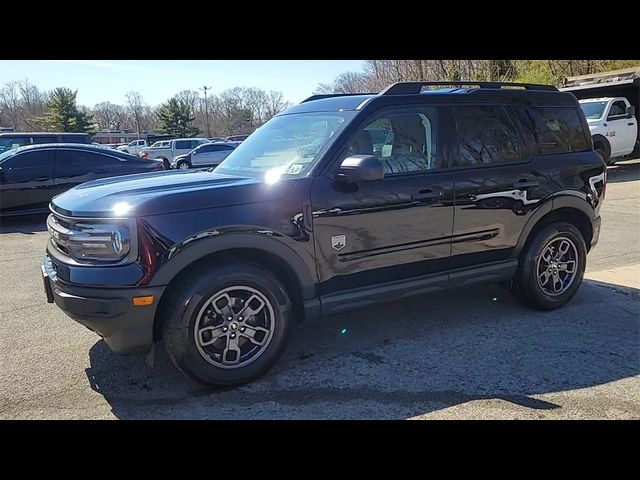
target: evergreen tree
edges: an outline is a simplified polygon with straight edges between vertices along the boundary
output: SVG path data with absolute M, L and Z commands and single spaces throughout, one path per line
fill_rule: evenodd
M 185 102 L 174 97 L 160 107 L 157 114 L 159 119 L 158 127 L 159 131 L 164 133 L 175 134 L 181 137 L 190 137 L 199 133 L 199 129 L 191 124 L 195 119 L 192 115 L 190 106 Z
M 73 91 L 67 88 L 62 87 L 54 89 L 47 104 L 49 111 L 43 116 L 38 119 L 40 124 L 44 130 L 48 131 L 63 132 L 90 132 L 94 129 L 92 116 L 86 112 L 81 111 L 76 104 L 76 99 L 77 91 Z

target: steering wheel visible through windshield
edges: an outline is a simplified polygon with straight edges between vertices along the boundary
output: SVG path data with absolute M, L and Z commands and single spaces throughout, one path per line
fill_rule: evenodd
M 274 182 L 281 178 L 295 178 L 305 175 L 319 158 L 319 153 L 332 142 L 352 117 L 353 112 L 323 112 L 319 113 L 301 113 L 277 116 L 273 118 L 257 130 L 231 153 L 216 169 L 216 173 L 247 176 L 261 176 L 268 182 Z

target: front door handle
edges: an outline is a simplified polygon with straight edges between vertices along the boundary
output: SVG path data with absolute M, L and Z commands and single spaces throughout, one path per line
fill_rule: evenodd
M 635 125 L 633 124 L 635 123 L 629 123 L 626 125 L 631 126 Z
M 531 187 L 535 187 L 539 185 L 539 182 L 535 180 L 531 180 L 526 178 L 522 178 L 513 184 L 513 188 L 516 189 L 521 189 Z
M 412 200 L 417 200 L 428 199 L 439 198 L 443 196 L 443 190 L 435 188 L 428 188 L 412 193 Z

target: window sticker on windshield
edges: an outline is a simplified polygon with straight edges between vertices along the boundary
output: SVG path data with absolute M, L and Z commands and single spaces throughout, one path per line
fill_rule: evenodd
M 285 173 L 295 175 L 299 174 L 302 170 L 303 170 L 304 166 L 303 164 L 291 164 L 287 169 Z

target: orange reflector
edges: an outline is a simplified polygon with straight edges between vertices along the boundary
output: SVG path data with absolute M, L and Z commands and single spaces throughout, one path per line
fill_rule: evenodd
M 134 306 L 143 306 L 150 305 L 152 304 L 154 300 L 154 295 L 151 295 L 147 296 L 133 297 L 133 302 Z

